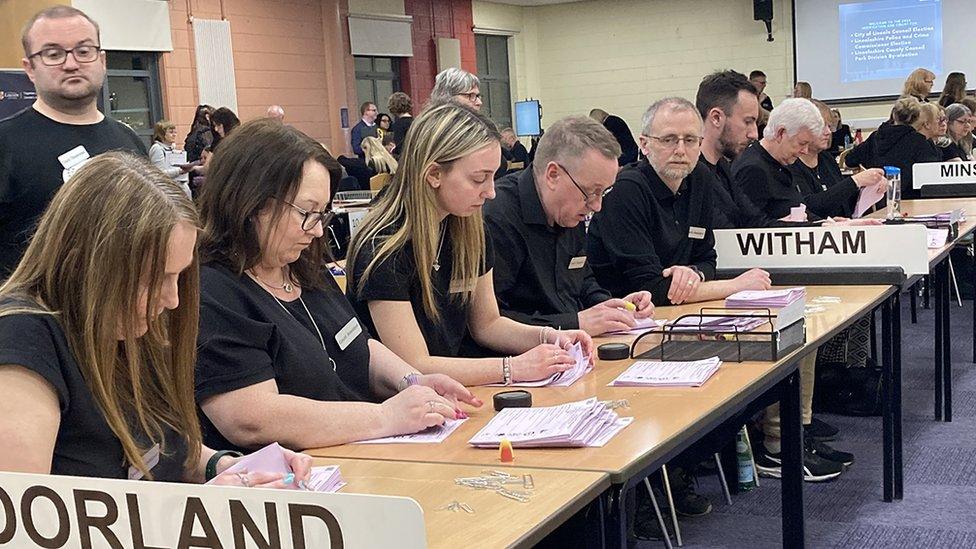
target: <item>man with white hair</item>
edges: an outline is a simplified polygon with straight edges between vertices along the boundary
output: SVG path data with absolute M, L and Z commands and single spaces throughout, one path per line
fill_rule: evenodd
M 267 110 L 267 117 L 278 122 L 283 122 L 285 116 L 285 112 L 283 108 L 279 105 L 270 105 Z
M 589 229 L 588 248 L 591 264 L 600 285 L 618 297 L 640 290 L 650 291 L 656 306 L 722 299 L 740 290 L 760 290 L 770 288 L 769 274 L 756 268 L 730 280 L 714 280 L 716 255 L 712 230 L 712 191 L 714 176 L 705 166 L 698 163 L 702 138 L 702 120 L 695 106 L 684 98 L 672 97 L 656 101 L 644 114 L 639 146 L 647 158 L 618 172 L 614 191 L 604 199 L 602 211 L 595 213 Z
M 808 154 L 810 145 L 818 139 L 824 123 L 817 107 L 805 98 L 793 98 L 785 100 L 771 113 L 762 138 L 743 151 L 731 166 L 734 186 L 746 195 L 754 205 L 771 217 L 780 219 L 791 215 L 792 209 L 802 205 L 802 196 L 794 182 L 792 174 L 788 167 L 802 155 Z M 812 221 L 819 219 L 814 213 L 806 212 L 807 219 Z

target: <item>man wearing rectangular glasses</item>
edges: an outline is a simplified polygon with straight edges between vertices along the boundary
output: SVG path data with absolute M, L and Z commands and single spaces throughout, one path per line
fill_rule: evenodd
M 5 277 L 18 262 L 27 244 L 31 228 L 59 187 L 89 158 L 110 150 L 125 150 L 147 154 L 145 145 L 131 129 L 99 112 L 96 104 L 106 73 L 106 57 L 100 46 L 99 28 L 96 23 L 80 10 L 66 6 L 55 6 L 37 13 L 25 25 L 22 35 L 24 54 L 21 65 L 36 88 L 37 99 L 32 106 L 0 123 L 0 278 Z
M 612 190 L 620 148 L 613 136 L 599 123 L 587 117 L 575 116 L 556 121 L 538 143 L 534 164 L 496 181 L 496 197 L 485 204 L 484 215 L 496 252 L 493 281 L 502 314 L 521 322 L 567 329 L 581 329 L 592 335 L 635 327 L 636 319 L 651 317 L 653 311 L 650 294 L 640 290 L 616 300 L 597 283 L 587 262 L 585 220 L 592 212 L 600 210 L 603 198 Z

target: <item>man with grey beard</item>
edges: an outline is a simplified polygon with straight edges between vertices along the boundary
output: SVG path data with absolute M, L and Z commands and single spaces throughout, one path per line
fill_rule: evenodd
M 650 290 L 655 306 L 722 299 L 740 290 L 764 290 L 770 287 L 769 274 L 759 269 L 753 269 L 731 280 L 714 280 L 716 255 L 712 230 L 712 188 L 715 176 L 704 166 L 698 163 L 702 138 L 702 118 L 693 104 L 683 98 L 669 97 L 656 102 L 644 113 L 639 145 L 646 159 L 619 171 L 613 191 L 603 200 L 603 209 L 595 214 L 589 230 L 588 245 L 589 258 L 598 282 L 614 296 L 623 296 L 635 291 Z

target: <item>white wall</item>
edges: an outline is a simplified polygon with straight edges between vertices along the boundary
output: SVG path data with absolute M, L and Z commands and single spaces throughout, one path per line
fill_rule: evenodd
M 514 61 L 513 98 L 533 97 L 542 100 L 545 126 L 566 115 L 587 113 L 596 106 L 623 117 L 637 134 L 642 112 L 655 100 L 673 94 L 693 100 L 701 77 L 715 70 L 729 68 L 745 73 L 761 68 L 768 76 L 767 92 L 777 104 L 793 90 L 791 1 L 775 0 L 773 28 L 774 42 L 768 42 L 764 23 L 753 21 L 752 3 L 746 0 L 598 0 L 524 8 L 476 0 L 472 3 L 475 28 L 503 29 L 515 34 L 509 44 Z M 844 119 L 887 117 L 889 104 L 842 106 Z

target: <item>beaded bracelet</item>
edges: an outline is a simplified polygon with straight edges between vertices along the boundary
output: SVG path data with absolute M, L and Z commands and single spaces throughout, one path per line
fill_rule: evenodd
M 512 381 L 512 372 L 511 365 L 512 357 L 502 357 L 502 364 L 503 384 L 506 386 L 511 385 Z

